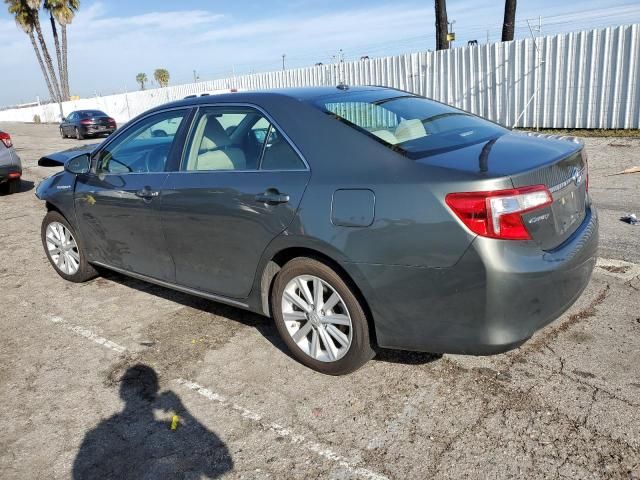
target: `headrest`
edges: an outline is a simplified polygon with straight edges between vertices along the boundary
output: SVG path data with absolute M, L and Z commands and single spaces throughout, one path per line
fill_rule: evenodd
M 410 119 L 401 121 L 395 131 L 395 135 L 400 143 L 419 138 L 427 136 L 427 133 L 421 120 L 419 119 Z
M 231 140 L 224 130 L 222 126 L 217 119 L 217 118 L 212 115 L 207 118 L 207 122 L 203 134 L 203 138 L 200 147 L 200 152 L 228 146 L 231 144 Z

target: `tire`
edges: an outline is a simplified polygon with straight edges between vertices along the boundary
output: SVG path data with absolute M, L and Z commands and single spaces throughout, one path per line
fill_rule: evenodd
M 60 131 L 61 138 L 66 139 L 67 137 L 64 133 L 63 129 L 61 128 L 59 129 Z
M 18 177 L 18 179 L 10 180 L 7 185 L 7 193 L 10 194 L 14 194 L 19 192 L 21 187 L 21 181 Z
M 276 277 L 271 292 L 271 307 L 275 323 L 280 335 L 294 357 L 309 368 L 328 375 L 343 375 L 357 370 L 375 355 L 371 345 L 367 317 L 361 304 L 345 281 L 328 265 L 307 257 L 298 257 L 285 264 Z M 308 309 L 306 312 L 298 303 L 301 299 Z M 315 296 L 317 284 L 321 297 Z M 312 306 L 303 300 L 313 299 Z M 302 284 L 306 284 L 306 292 L 301 289 Z M 298 297 L 296 301 L 291 301 L 292 296 Z
M 43 246 L 48 259 L 56 272 L 64 279 L 76 283 L 81 283 L 96 277 L 99 273 L 87 262 L 85 252 L 82 244 L 76 233 L 64 217 L 58 211 L 49 211 L 43 220 L 41 228 L 41 237 Z M 75 244 L 75 248 L 70 248 L 70 242 L 60 242 L 60 237 L 55 235 L 60 232 L 59 226 L 64 227 L 69 234 L 71 239 Z M 58 256 L 65 257 L 57 262 L 54 258 L 54 252 L 61 252 Z M 77 268 L 70 268 L 64 269 L 65 265 L 77 266 Z M 56 244 L 61 245 L 63 243 L 62 248 L 52 248 Z M 47 229 L 51 226 L 51 230 Z
M 77 140 L 83 140 L 84 138 L 83 134 L 80 131 L 76 126 L 75 131 L 75 135 Z

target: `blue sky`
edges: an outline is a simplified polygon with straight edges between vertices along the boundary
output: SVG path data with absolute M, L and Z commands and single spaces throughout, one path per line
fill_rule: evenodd
M 205 80 L 246 73 L 280 69 L 284 53 L 287 67 L 312 65 L 317 62 L 330 63 L 342 48 L 345 60 L 356 60 L 362 55 L 373 57 L 434 49 L 434 25 L 433 0 L 366 1 L 271 0 L 267 2 L 184 0 L 180 2 L 164 2 L 145 0 L 82 0 L 80 11 L 69 29 L 69 51 L 71 94 L 86 96 L 136 90 L 135 75 L 145 71 L 150 79 L 155 68 L 167 68 L 171 75 L 171 85 L 193 81 L 193 69 Z M 584 0 L 579 3 L 553 0 L 520 0 L 518 4 L 516 37 L 521 38 L 530 35 L 526 20 L 542 17 L 543 35 L 619 24 L 640 23 L 640 2 L 624 0 Z M 28 37 L 16 27 L 4 4 L 0 2 L 0 105 L 34 101 L 37 95 L 47 99 L 48 93 Z M 464 45 L 469 39 L 499 41 L 503 15 L 503 2 L 494 0 L 448 0 L 449 20 L 455 20 L 456 45 Z M 50 39 L 50 27 L 46 18 L 41 18 L 45 33 Z

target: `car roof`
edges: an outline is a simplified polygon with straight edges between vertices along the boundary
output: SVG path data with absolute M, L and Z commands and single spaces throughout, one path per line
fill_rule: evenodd
M 208 95 L 196 97 L 190 97 L 163 105 L 156 109 L 163 109 L 168 107 L 191 106 L 202 104 L 208 104 L 214 102 L 219 102 L 223 103 L 232 102 L 242 103 L 247 102 L 254 102 L 268 98 L 281 97 L 286 97 L 305 102 L 311 102 L 323 97 L 336 95 L 342 92 L 346 95 L 356 92 L 376 91 L 396 91 L 390 87 L 368 86 L 341 86 L 303 87 L 297 87 L 273 89 L 255 90 Z

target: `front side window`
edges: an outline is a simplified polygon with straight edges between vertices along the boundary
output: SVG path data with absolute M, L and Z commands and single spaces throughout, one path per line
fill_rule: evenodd
M 281 134 L 275 128 L 264 115 L 250 107 L 202 107 L 197 116 L 185 154 L 183 169 L 189 171 L 223 171 L 234 170 L 249 171 L 261 169 L 294 169 L 305 168 L 303 163 Z
M 165 165 L 178 130 L 188 110 L 175 110 L 159 113 L 145 118 L 133 125 L 98 153 L 98 172 L 123 174 L 124 173 L 138 173 L 161 172 L 165 170 Z
M 418 158 L 431 154 L 455 149 L 494 138 L 508 132 L 504 128 L 480 118 L 440 103 L 417 96 L 396 92 L 397 96 L 390 96 L 390 91 L 367 91 L 344 95 L 326 97 L 316 101 L 315 106 L 338 119 L 410 158 Z

